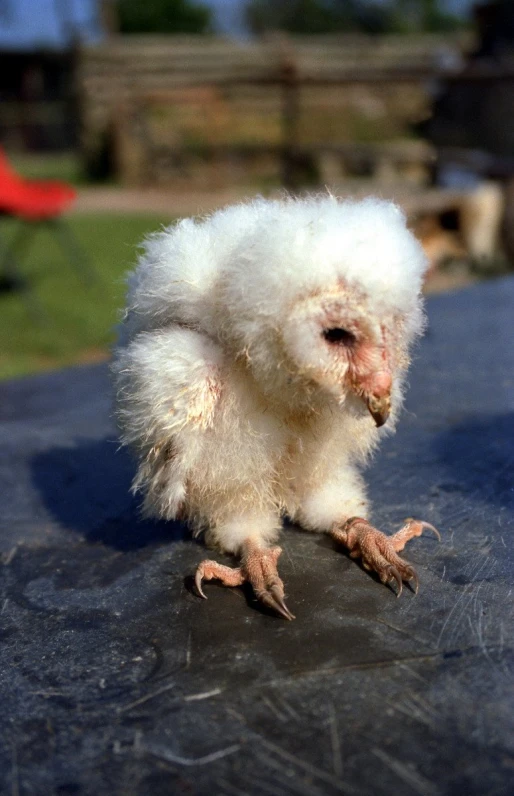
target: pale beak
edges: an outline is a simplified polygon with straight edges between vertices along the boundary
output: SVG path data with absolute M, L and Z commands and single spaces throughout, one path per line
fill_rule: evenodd
M 391 407 L 390 395 L 387 394 L 383 396 L 368 395 L 364 399 L 368 409 L 374 420 L 377 427 L 383 426 L 386 422 L 389 416 Z

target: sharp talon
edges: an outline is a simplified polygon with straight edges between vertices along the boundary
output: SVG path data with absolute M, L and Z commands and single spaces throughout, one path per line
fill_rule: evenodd
M 295 618 L 293 614 L 289 610 L 285 604 L 281 596 L 272 595 L 271 590 L 256 593 L 257 598 L 265 605 L 286 619 L 291 620 Z
M 440 543 L 441 541 L 441 535 L 437 529 L 432 525 L 431 524 L 426 522 L 421 522 L 423 529 L 426 529 L 432 531 L 438 540 Z
M 275 608 L 281 616 L 290 621 L 295 619 L 295 617 L 290 611 L 287 607 L 283 600 L 275 600 L 276 604 Z
M 207 599 L 207 597 L 203 591 L 202 586 L 202 574 L 199 569 L 197 569 L 194 580 L 195 588 L 198 596 L 203 599 Z
M 429 530 L 433 532 L 440 543 L 441 541 L 441 536 L 438 530 L 431 524 L 425 521 L 416 520 L 413 518 L 407 518 L 404 524 L 408 525 L 412 523 L 416 523 L 420 526 L 422 530 Z
M 279 607 L 281 615 L 290 620 L 296 619 L 295 617 L 291 612 L 286 605 L 282 596 L 281 591 L 277 586 L 273 586 L 270 588 L 270 592 L 273 598 Z
M 394 579 L 398 587 L 397 595 L 396 593 L 397 599 L 401 595 L 403 588 L 402 578 L 401 578 L 400 574 L 396 568 L 391 565 L 388 570 L 389 574 L 389 582 Z
M 408 576 L 409 586 L 411 581 L 414 581 L 414 585 L 413 590 L 415 594 L 417 594 L 419 589 L 419 580 L 416 571 L 412 569 L 412 570 L 409 571 Z

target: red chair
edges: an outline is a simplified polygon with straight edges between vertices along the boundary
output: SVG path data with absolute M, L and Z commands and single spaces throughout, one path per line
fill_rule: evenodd
M 0 148 L 0 216 L 17 219 L 20 223 L 16 232 L 0 258 L 0 289 L 6 290 L 21 289 L 28 292 L 29 286 L 18 265 L 18 260 L 22 253 L 26 252 L 38 229 L 45 227 L 55 233 L 66 255 L 71 254 L 71 262 L 77 269 L 81 277 L 89 281 L 95 276 L 86 256 L 62 218 L 62 214 L 70 207 L 77 195 L 74 188 L 62 182 L 24 179 L 12 169 L 3 151 Z

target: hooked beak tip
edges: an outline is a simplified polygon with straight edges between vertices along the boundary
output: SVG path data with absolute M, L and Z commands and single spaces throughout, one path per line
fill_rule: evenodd
M 366 399 L 366 404 L 369 411 L 375 422 L 377 428 L 383 426 L 387 421 L 390 414 L 390 397 L 388 396 L 378 398 L 375 396 L 371 396 Z
M 389 414 L 389 412 L 385 413 L 375 413 L 371 412 L 372 416 L 375 421 L 376 427 L 378 428 L 384 425 L 387 421 Z

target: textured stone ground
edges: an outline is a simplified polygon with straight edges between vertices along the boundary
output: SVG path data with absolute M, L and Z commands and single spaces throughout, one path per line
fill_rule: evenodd
M 514 280 L 509 278 L 429 300 L 430 329 L 417 354 L 406 408 L 397 434 L 385 443 L 368 474 L 377 525 L 392 532 L 411 513 L 433 522 L 443 532 L 442 544 L 427 536 L 409 543 L 406 556 L 416 567 L 422 583 L 417 597 L 405 589 L 400 600 L 326 540 L 290 527 L 283 532 L 282 574 L 287 586 L 287 603 L 298 618 L 291 624 L 264 613 L 247 592 L 205 585 L 209 600 L 203 603 L 190 592 L 188 577 L 205 553 L 180 525 L 140 522 L 128 490 L 133 466 L 124 452 L 118 452 L 112 420 L 107 366 L 95 365 L 0 385 L 0 543 L 3 554 L 0 606 L 1 791 L 16 794 L 255 794 L 320 796 L 324 794 L 511 794 L 513 759 L 512 599 L 514 500 Z

